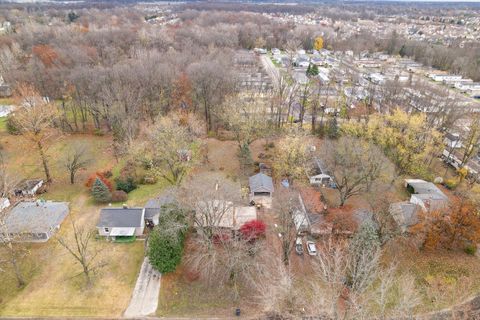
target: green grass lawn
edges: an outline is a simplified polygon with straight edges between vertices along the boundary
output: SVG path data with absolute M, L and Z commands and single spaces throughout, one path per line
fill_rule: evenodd
M 7 130 L 7 117 L 0 117 L 0 132 L 6 132 Z

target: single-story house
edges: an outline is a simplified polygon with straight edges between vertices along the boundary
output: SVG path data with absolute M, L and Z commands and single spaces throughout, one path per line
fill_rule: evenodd
M 0 198 L 0 211 L 2 211 L 10 206 L 11 204 L 8 198 L 4 197 L 6 198 Z
M 7 231 L 16 241 L 23 242 L 46 242 L 60 227 L 65 218 L 69 213 L 69 207 L 67 202 L 63 202 L 39 201 L 30 201 L 20 202 L 12 208 L 5 221 Z
M 418 216 L 419 208 L 418 204 L 408 202 L 404 202 L 392 203 L 389 208 L 389 212 L 395 222 L 402 233 L 407 231 L 409 227 L 413 226 L 419 222 Z
M 125 206 L 121 207 L 110 207 L 102 209 L 100 213 L 100 218 L 97 224 L 98 233 L 102 236 L 115 238 L 118 237 L 124 237 L 139 236 L 143 235 L 145 224 L 145 208 L 131 208 Z
M 19 182 L 15 188 L 14 187 L 14 192 L 15 196 L 32 196 L 36 194 L 39 189 L 43 186 L 44 181 L 41 179 L 26 179 Z
M 445 209 L 449 202 L 448 198 L 435 184 L 419 179 L 405 179 L 405 186 L 411 194 L 410 203 L 419 205 L 424 212 L 428 212 Z

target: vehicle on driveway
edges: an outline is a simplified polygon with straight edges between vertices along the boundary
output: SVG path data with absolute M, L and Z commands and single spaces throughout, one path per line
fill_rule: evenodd
M 312 241 L 308 241 L 306 242 L 308 254 L 311 256 L 315 256 L 317 255 L 317 251 L 316 247 L 315 242 Z
M 295 250 L 298 255 L 303 255 L 304 250 L 303 249 L 303 243 L 301 238 L 297 236 L 295 246 Z

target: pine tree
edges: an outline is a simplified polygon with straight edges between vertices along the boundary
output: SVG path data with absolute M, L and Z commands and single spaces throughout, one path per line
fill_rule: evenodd
M 91 193 L 96 202 L 99 202 L 104 203 L 109 202 L 111 199 L 111 194 L 109 189 L 105 184 L 103 181 L 98 178 L 97 177 L 91 189 Z

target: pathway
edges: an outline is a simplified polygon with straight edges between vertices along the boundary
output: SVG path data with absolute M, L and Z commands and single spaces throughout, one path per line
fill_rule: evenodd
M 147 316 L 155 313 L 157 309 L 160 289 L 161 281 L 161 275 L 158 271 L 154 270 L 147 257 L 145 257 L 138 277 L 130 303 L 124 314 L 124 318 L 133 318 Z

